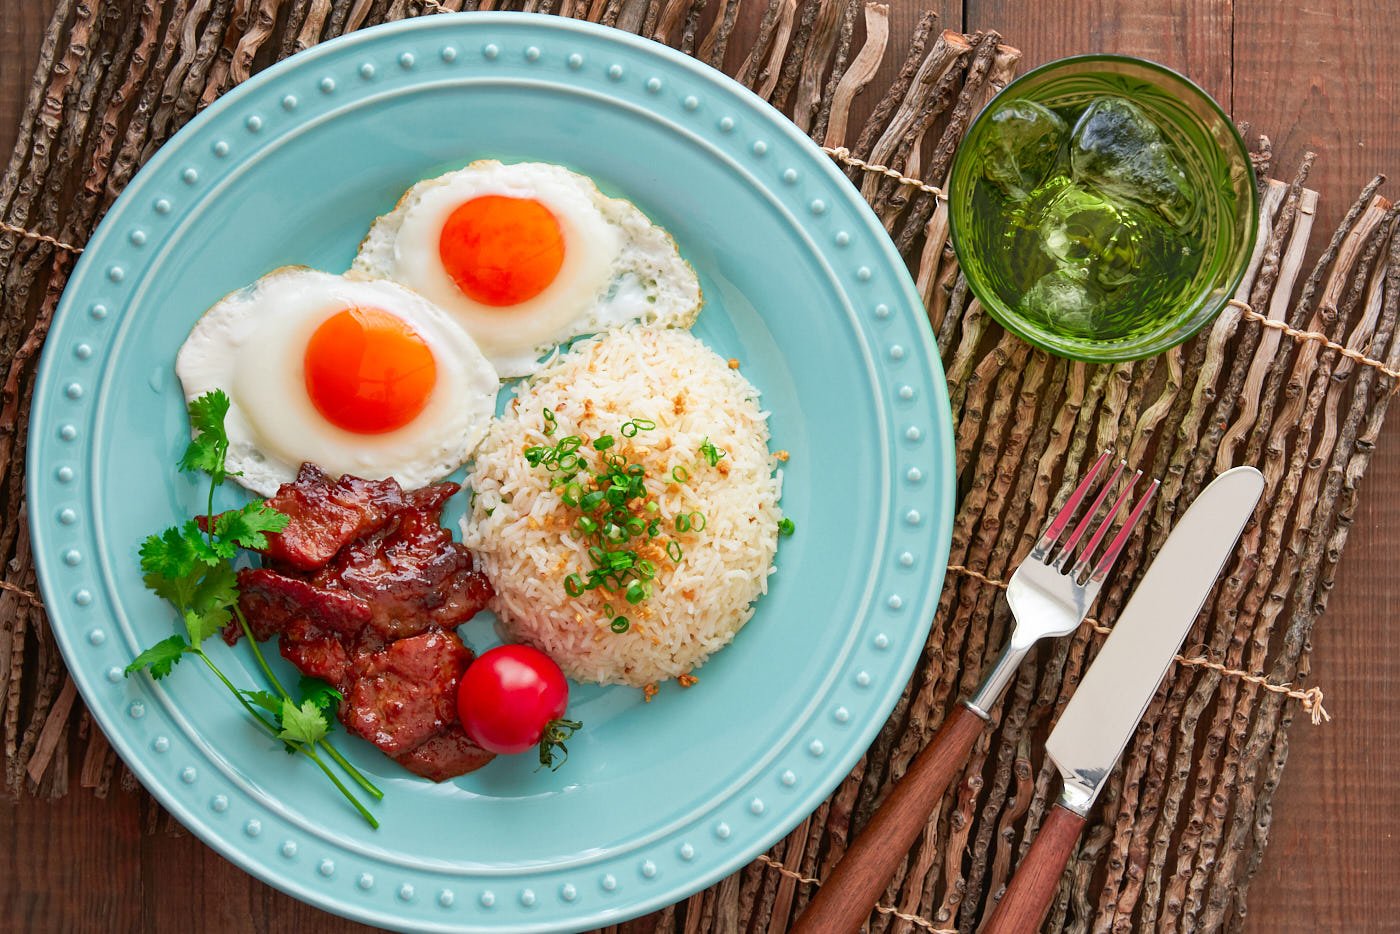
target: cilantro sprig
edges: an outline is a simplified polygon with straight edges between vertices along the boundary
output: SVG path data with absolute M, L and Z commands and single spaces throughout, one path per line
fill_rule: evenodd
M 327 741 L 341 695 L 332 687 L 314 679 L 302 678 L 295 699 L 274 675 L 238 605 L 237 573 L 232 563 L 240 548 L 261 549 L 268 545 L 267 534 L 283 531 L 289 518 L 260 500 L 216 516 L 213 512 L 214 489 L 229 475 L 225 466 L 229 443 L 224 424 L 230 399 L 219 389 L 192 400 L 188 408 L 194 436 L 179 462 L 180 470 L 203 472 L 211 478 L 203 523 L 193 518 L 148 537 L 140 547 L 140 565 L 146 587 L 171 604 L 180 616 L 184 630 L 161 640 L 137 655 L 125 670 L 127 677 L 145 670 L 155 681 L 170 676 L 178 663 L 187 656 L 198 659 L 232 693 L 258 726 L 283 744 L 287 752 L 310 758 L 372 827 L 379 827 L 376 819 L 326 764 L 322 752 L 339 765 L 366 793 L 379 800 L 384 795 Z M 274 691 L 241 689 L 235 686 L 203 648 L 203 642 L 236 619 L 259 666 Z

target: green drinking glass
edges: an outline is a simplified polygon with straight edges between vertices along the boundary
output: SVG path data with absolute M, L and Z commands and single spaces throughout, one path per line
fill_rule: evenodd
M 1254 245 L 1258 220 L 1257 191 L 1248 152 L 1234 124 L 1212 98 L 1185 77 L 1149 61 L 1116 55 L 1087 55 L 1053 61 L 1022 76 L 1002 90 L 973 121 L 951 167 L 948 198 L 952 242 L 972 292 L 995 319 L 1026 340 L 1054 354 L 1088 362 L 1124 361 L 1152 356 L 1189 339 L 1218 313 L 1239 285 Z

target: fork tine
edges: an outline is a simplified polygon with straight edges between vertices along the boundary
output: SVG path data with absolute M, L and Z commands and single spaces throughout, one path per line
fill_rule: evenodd
M 1080 503 L 1087 494 L 1094 481 L 1110 456 L 1111 451 L 1104 451 L 1053 519 L 1032 550 L 1031 557 L 1042 561 L 1050 548 L 1058 539 L 1072 519 Z
M 1140 519 L 1160 486 L 1160 481 L 1154 479 L 1146 493 L 1134 508 L 1096 566 L 1091 576 L 1091 581 L 1101 583 L 1116 561 L 1133 529 Z
M 1076 546 L 1084 534 L 1092 520 L 1116 484 L 1126 466 L 1126 461 L 1120 461 L 1118 466 L 1106 482 L 1093 502 L 1080 519 L 1067 541 L 1060 550 L 1053 563 L 1054 568 L 1061 569 L 1070 561 Z
M 1071 575 L 1076 581 L 1089 569 L 1094 552 L 1111 527 L 1115 518 L 1130 495 L 1136 483 L 1142 477 L 1142 471 L 1138 470 L 1124 487 L 1113 503 L 1082 553 L 1080 559 L 1075 565 Z

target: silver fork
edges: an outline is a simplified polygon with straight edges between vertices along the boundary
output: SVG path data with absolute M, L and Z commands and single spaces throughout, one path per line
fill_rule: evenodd
M 1160 482 L 1154 479 L 1097 562 L 1091 566 L 1092 557 L 1143 473 L 1138 469 L 1120 493 L 1068 573 L 1063 569 L 1127 465 L 1121 460 L 1060 549 L 1055 547 L 1110 457 L 1110 452 L 1104 451 L 1013 574 L 1005 594 L 1016 623 L 994 666 L 986 673 L 976 693 L 963 704 L 985 721 L 1029 649 L 1041 638 L 1067 635 L 1081 624 L 1132 531 L 1155 494 Z
M 814 897 L 792 931 L 808 934 L 858 931 L 918 835 L 925 829 L 929 814 L 966 761 L 990 714 L 1027 652 L 1041 638 L 1068 634 L 1078 627 L 1160 484 L 1155 479 L 1096 561 L 1092 558 L 1142 475 L 1140 470 L 1125 484 L 1075 560 L 1075 551 L 1127 466 L 1121 461 L 1061 545 L 1061 540 L 1110 458 L 1110 452 L 1103 452 L 1011 577 L 1006 594 L 1015 622 L 1010 638 L 973 696 L 955 707 L 927 747 L 922 750 Z

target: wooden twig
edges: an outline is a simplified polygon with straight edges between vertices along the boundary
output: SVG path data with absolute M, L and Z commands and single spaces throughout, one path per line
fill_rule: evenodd
M 868 2 L 864 6 L 864 17 L 866 36 L 865 43 L 832 92 L 823 144 L 829 147 L 845 146 L 850 109 L 855 98 L 869 83 L 874 76 L 883 57 L 888 39 L 888 23 L 889 7 L 886 3 Z

